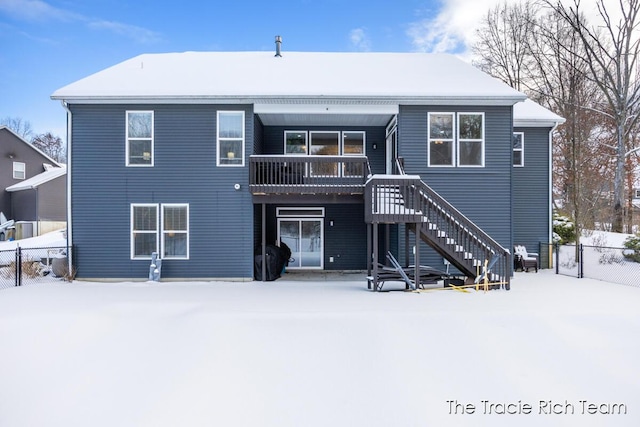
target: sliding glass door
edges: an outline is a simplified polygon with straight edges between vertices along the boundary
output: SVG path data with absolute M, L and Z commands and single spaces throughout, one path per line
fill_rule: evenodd
M 292 253 L 288 268 L 295 269 L 323 269 L 323 219 L 311 218 L 278 218 L 278 231 L 279 241 L 287 245 L 290 249 Z

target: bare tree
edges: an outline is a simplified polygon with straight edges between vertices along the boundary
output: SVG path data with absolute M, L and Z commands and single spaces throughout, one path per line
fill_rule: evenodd
M 554 155 L 553 160 L 554 196 L 563 200 L 562 210 L 573 218 L 576 225 L 578 244 L 582 228 L 586 226 L 591 227 L 597 222 L 603 222 L 601 214 L 605 191 L 602 184 L 610 181 L 611 162 L 609 160 L 611 154 L 606 144 L 603 144 L 601 116 L 594 112 L 593 105 L 597 106 L 601 97 L 599 88 L 590 80 L 588 67 L 579 57 L 583 50 L 582 42 L 570 26 L 554 11 L 547 9 L 545 14 L 540 16 L 535 27 L 535 36 L 531 38 L 531 53 L 535 62 L 534 70 L 531 74 L 530 95 L 566 119 L 565 123 L 557 129 L 554 135 Z
M 38 135 L 32 139 L 31 144 L 42 151 L 58 162 L 64 163 L 66 160 L 66 151 L 65 146 L 61 138 L 53 135 L 49 132 L 44 134 Z
M 640 0 L 618 0 L 621 16 L 617 23 L 613 21 L 604 0 L 597 0 L 598 15 L 602 22 L 600 27 L 593 25 L 586 20 L 580 9 L 581 0 L 573 0 L 573 4 L 568 7 L 559 2 L 545 0 L 543 1 L 571 26 L 580 39 L 584 48 L 581 54 L 576 53 L 588 68 L 590 77 L 600 89 L 604 98 L 604 104 L 600 109 L 600 113 L 608 117 L 613 124 L 615 137 L 613 148 L 615 156 L 615 174 L 613 184 L 613 207 L 612 232 L 623 232 L 625 193 L 625 168 L 627 157 L 638 149 L 630 147 L 631 133 L 638 122 L 639 115 L 634 113 L 640 104 L 640 82 L 638 72 L 638 62 L 640 58 L 640 40 L 637 33 L 640 22 Z
M 505 1 L 489 10 L 483 19 L 481 27 L 476 31 L 478 40 L 472 48 L 475 58 L 474 65 L 491 75 L 503 81 L 517 90 L 525 90 L 532 59 L 530 49 L 530 37 L 534 34 L 535 18 L 537 11 L 536 5 L 528 0 L 524 3 L 510 4 Z
M 30 140 L 29 139 L 33 133 L 31 125 L 29 121 L 25 121 L 21 118 L 17 117 L 6 117 L 0 120 L 0 125 L 4 125 L 26 140 Z

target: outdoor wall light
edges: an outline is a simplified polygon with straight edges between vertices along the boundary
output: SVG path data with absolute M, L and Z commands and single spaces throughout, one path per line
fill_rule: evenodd
M 234 184 L 234 189 L 237 191 L 241 189 L 241 185 L 239 183 L 235 183 L 237 184 Z

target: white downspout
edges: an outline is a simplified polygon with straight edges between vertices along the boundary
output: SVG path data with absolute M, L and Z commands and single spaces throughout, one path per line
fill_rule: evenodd
M 553 243 L 553 165 L 552 161 L 553 157 L 553 133 L 561 123 L 557 122 L 556 121 L 552 128 L 549 132 L 549 182 L 549 190 L 548 194 L 550 195 L 549 206 L 549 214 L 548 216 L 549 220 L 549 242 Z M 553 256 L 550 253 L 549 256 Z
M 67 228 L 66 232 L 67 240 L 67 247 L 71 248 L 73 244 L 72 231 L 71 190 L 72 166 L 71 168 L 72 160 L 72 114 L 67 104 L 64 100 L 60 100 L 63 107 L 67 112 L 67 151 L 66 149 L 67 157 L 67 195 L 66 199 L 67 207 Z M 67 253 L 68 271 L 72 272 L 72 253 Z

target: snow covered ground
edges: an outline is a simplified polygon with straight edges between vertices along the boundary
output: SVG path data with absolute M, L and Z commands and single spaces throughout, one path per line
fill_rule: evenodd
M 640 426 L 640 288 L 554 275 L 548 270 L 537 273 L 516 273 L 511 291 L 471 292 L 444 291 L 371 293 L 362 275 L 346 275 L 343 281 L 292 280 L 292 273 L 275 282 L 218 283 L 50 283 L 0 291 L 0 426 L 20 427 L 131 426 L 515 426 Z

